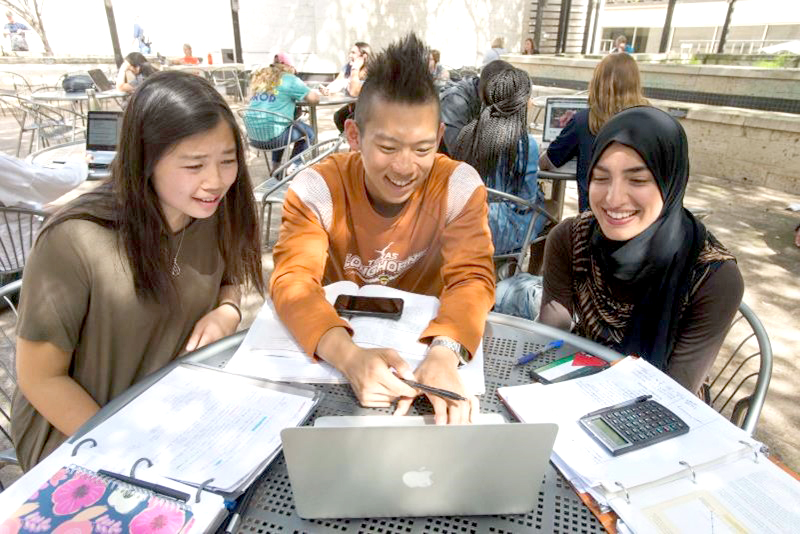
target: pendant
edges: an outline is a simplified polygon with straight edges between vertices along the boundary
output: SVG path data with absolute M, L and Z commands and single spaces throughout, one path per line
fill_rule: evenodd
M 172 276 L 176 277 L 180 275 L 181 271 L 180 267 L 177 262 L 177 258 L 173 259 L 173 263 L 171 268 L 171 272 Z

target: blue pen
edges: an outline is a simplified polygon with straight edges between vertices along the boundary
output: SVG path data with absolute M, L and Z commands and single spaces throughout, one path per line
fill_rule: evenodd
M 563 345 L 564 341 L 562 340 L 555 340 L 548 343 L 542 350 L 534 352 L 529 353 L 525 355 L 518 359 L 517 365 L 522 365 L 530 362 L 537 358 L 548 351 L 552 349 L 558 349 Z

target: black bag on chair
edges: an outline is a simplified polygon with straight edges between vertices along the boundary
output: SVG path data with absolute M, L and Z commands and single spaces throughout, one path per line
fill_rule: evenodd
M 90 76 L 85 74 L 81 74 L 77 75 L 69 75 L 63 80 L 62 85 L 63 89 L 67 92 L 83 92 L 90 88 L 94 87 L 94 83 Z

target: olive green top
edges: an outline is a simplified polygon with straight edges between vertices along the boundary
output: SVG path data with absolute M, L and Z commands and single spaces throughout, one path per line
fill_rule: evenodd
M 177 259 L 181 272 L 175 279 L 178 297 L 172 306 L 166 295 L 157 299 L 143 300 L 136 296 L 129 264 L 115 231 L 88 220 L 67 220 L 46 231 L 35 245 L 24 270 L 17 331 L 19 337 L 32 341 L 47 341 L 72 354 L 69 375 L 83 387 L 101 407 L 144 377 L 162 367 L 180 355 L 196 322 L 216 306 L 223 278 L 224 262 L 217 246 L 216 217 L 192 222 L 186 229 Z M 11 431 L 19 461 L 26 472 L 67 438 L 38 413 L 18 389 L 13 399 Z M 180 233 L 167 237 L 173 258 L 181 237 Z

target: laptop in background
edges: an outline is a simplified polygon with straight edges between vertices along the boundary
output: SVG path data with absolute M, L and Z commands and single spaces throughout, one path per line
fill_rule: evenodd
M 281 433 L 284 454 L 298 516 L 305 518 L 416 517 L 423 516 L 519 514 L 534 510 L 558 428 L 556 424 L 502 424 L 327 427 L 285 428 Z
M 562 130 L 577 111 L 588 108 L 588 97 L 551 97 L 547 99 L 545 107 L 545 115 L 542 139 L 543 143 L 549 143 L 556 139 Z
M 88 74 L 92 80 L 99 91 L 109 91 L 115 89 L 115 85 L 110 82 L 103 71 L 99 69 L 92 69 L 88 71 Z
M 108 168 L 116 155 L 122 119 L 122 113 L 118 111 L 89 111 L 87 122 L 86 147 L 86 154 L 91 155 L 92 159 L 89 164 L 89 168 Z

